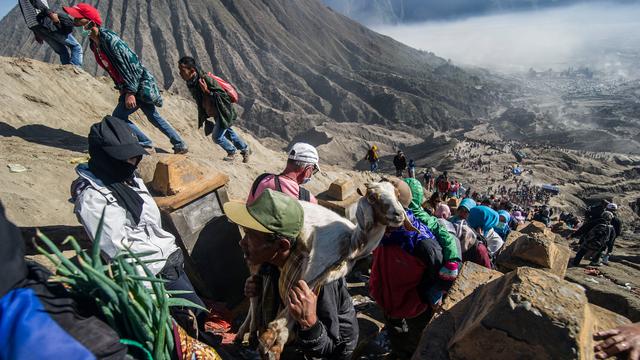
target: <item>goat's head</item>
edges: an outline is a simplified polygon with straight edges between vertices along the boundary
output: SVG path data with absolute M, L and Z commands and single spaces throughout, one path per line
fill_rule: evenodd
M 381 182 L 379 183 L 370 183 L 366 184 L 366 192 L 364 195 L 358 188 L 358 192 L 364 197 L 359 201 L 356 217 L 359 225 L 365 229 L 369 229 L 376 223 L 391 227 L 410 226 L 410 223 L 403 207 L 398 198 L 395 187 L 389 182 Z

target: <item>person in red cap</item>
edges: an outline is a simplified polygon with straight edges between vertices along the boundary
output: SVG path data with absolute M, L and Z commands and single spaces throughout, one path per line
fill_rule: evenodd
M 85 3 L 80 3 L 70 7 L 63 7 L 64 11 L 74 18 L 74 25 L 83 28 L 90 39 L 90 48 L 94 54 L 98 65 L 108 72 L 121 94 L 117 106 L 114 110 L 112 116 L 126 121 L 135 134 L 142 147 L 152 148 L 152 140 L 137 127 L 128 117 L 138 109 L 141 109 L 149 121 L 166 135 L 172 143 L 174 152 L 182 154 L 188 152 L 186 144 L 172 126 L 158 113 L 157 108 L 162 106 L 162 98 L 156 81 L 152 74 L 143 66 L 138 57 L 124 41 L 113 32 L 102 27 L 103 22 L 99 12 L 95 7 Z

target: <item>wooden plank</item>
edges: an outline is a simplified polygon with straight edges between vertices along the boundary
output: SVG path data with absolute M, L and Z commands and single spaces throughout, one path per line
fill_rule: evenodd
M 171 212 L 184 206 L 191 202 L 196 200 L 203 196 L 224 186 L 228 183 L 229 179 L 227 175 L 219 173 L 207 179 L 202 180 L 190 187 L 181 191 L 175 195 L 163 197 L 154 197 L 154 199 L 161 210 Z

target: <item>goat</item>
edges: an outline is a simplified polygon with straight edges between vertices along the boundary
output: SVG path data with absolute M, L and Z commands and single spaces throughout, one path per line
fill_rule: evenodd
M 300 201 L 304 211 L 304 226 L 295 246 L 302 246 L 309 255 L 302 265 L 302 280 L 305 280 L 311 289 L 318 290 L 325 284 L 335 281 L 348 274 L 356 261 L 368 255 L 377 247 L 385 232 L 387 226 L 399 227 L 403 225 L 409 229 L 415 230 L 408 219 L 404 210 L 397 197 L 397 191 L 390 182 L 366 184 L 366 194 L 359 193 L 362 197 L 358 202 L 356 214 L 356 225 L 330 210 L 318 205 Z M 259 350 L 263 358 L 279 359 L 294 324 L 286 306 L 260 335 Z M 250 343 L 255 343 L 257 323 L 259 296 L 251 299 L 249 314 L 236 334 L 236 341 L 243 341 L 245 333 L 250 332 Z M 289 289 L 280 288 L 280 297 L 285 300 Z M 251 268 L 253 275 L 257 269 Z

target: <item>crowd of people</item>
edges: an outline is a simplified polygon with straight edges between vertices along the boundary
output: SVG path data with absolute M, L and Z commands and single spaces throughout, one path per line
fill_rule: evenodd
M 158 112 L 162 99 L 155 80 L 128 45 L 113 32 L 104 27 L 99 11 L 85 2 L 64 8 L 65 14 L 53 13 L 42 0 L 18 0 L 27 24 L 39 38 L 48 42 L 61 57 L 61 61 L 81 65 L 76 54 L 66 56 L 60 44 L 77 51 L 69 31 L 63 38 L 63 24 L 83 27 L 90 39 L 90 47 L 99 65 L 109 73 L 121 95 L 113 112 L 89 129 L 89 163 L 77 166 L 78 178 L 70 185 L 75 214 L 93 241 L 100 228 L 100 247 L 108 259 L 127 249 L 142 254 L 154 276 L 165 280 L 166 288 L 197 305 L 204 307 L 184 269 L 184 254 L 171 233 L 163 229 L 159 209 L 136 170 L 143 156 L 147 155 L 153 142 L 127 117 L 139 109 L 170 139 L 176 153 L 187 153 L 187 144 Z M 416 178 L 416 163 L 399 150 L 394 158 L 395 176 L 389 179 L 406 214 L 409 225 L 387 228 L 378 247 L 373 252 L 369 285 L 370 297 L 382 308 L 393 355 L 401 359 L 410 358 L 417 345 L 425 325 L 441 305 L 463 262 L 468 261 L 490 268 L 510 233 L 530 218 L 549 226 L 553 215 L 546 196 L 539 196 L 541 189 L 516 178 L 514 188 L 499 187 L 481 195 L 444 172 L 437 177 L 431 171 L 425 172 L 422 181 Z M 325 284 L 320 289 L 311 289 L 304 280 L 295 281 L 295 267 L 305 255 L 297 244 L 303 227 L 304 211 L 299 201 L 318 202 L 304 187 L 320 169 L 320 158 L 314 146 L 300 142 L 288 149 L 286 167 L 279 173 L 265 173 L 256 178 L 244 202 L 229 202 L 223 205 L 227 217 L 242 228 L 244 235 L 239 243 L 248 264 L 260 269 L 244 283 L 245 296 L 253 298 L 259 297 L 260 327 L 264 328 L 286 306 L 295 322 L 295 341 L 286 348 L 310 358 L 351 359 L 358 342 L 359 330 L 355 309 L 344 278 Z M 233 161 L 238 153 L 248 163 L 251 150 L 231 127 L 237 116 L 234 106 L 237 96 L 227 83 L 200 69 L 194 57 L 184 56 L 176 64 L 198 108 L 198 123 L 227 153 L 225 160 Z M 10 318 L 0 311 L 0 359 L 20 358 L 28 348 L 38 358 L 51 358 L 53 346 L 63 346 L 65 359 L 84 358 L 95 349 L 88 345 L 94 340 L 83 338 L 83 344 L 68 341 L 70 324 L 35 340 L 23 339 L 19 336 L 35 326 L 34 322 L 20 321 L 20 314 Z M 573 263 L 577 266 L 584 257 L 590 257 L 592 265 L 606 264 L 622 227 L 615 204 L 604 203 L 590 209 L 583 225 L 574 233 L 579 249 Z M 20 301 L 46 302 L 48 294 L 21 298 L 20 291 L 30 286 L 21 248 L 7 248 L 8 241 L 3 241 L 0 256 L 10 258 L 1 264 L 17 276 L 1 282 L 0 310 L 11 307 L 18 314 Z M 640 355 L 640 332 L 636 324 L 598 334 L 598 356 L 602 358 L 624 351 Z M 195 307 L 175 307 L 171 313 L 177 323 L 204 343 L 217 347 L 218 342 L 204 327 L 206 312 Z M 379 149 L 373 144 L 365 155 L 372 172 L 379 171 Z M 1 208 L 0 235 L 17 241 L 15 230 L 4 218 Z M 125 358 L 121 344 L 110 341 L 111 359 Z M 478 160 L 467 164 L 477 171 L 492 171 L 490 164 Z M 36 306 L 22 308 L 31 314 L 41 309 Z M 105 331 L 105 339 L 113 339 L 113 332 Z

